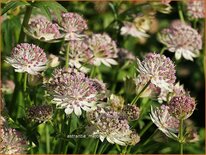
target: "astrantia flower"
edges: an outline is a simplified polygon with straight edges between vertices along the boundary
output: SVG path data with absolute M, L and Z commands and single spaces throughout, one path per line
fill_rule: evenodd
M 129 125 L 127 120 L 120 115 L 119 113 L 112 110 L 105 110 L 107 111 L 100 109 L 102 110 L 96 110 L 90 113 L 89 115 L 89 119 L 92 124 L 94 128 L 92 129 L 94 129 L 92 133 L 94 135 L 99 136 L 100 140 L 103 142 L 105 138 L 109 143 L 115 144 L 114 143 L 121 145 L 135 145 L 138 141 L 139 143 L 139 136 L 131 130 L 130 129 Z
M 177 136 L 179 125 L 179 120 L 172 116 L 169 112 L 169 107 L 165 105 L 161 105 L 160 107 L 156 107 L 156 108 L 151 107 L 151 112 L 150 117 L 153 122 L 159 129 L 160 130 L 167 136 L 171 138 L 175 139 L 179 138 Z
M 96 79 L 91 79 L 85 76 L 85 74 L 77 71 L 78 70 L 74 69 L 69 68 L 68 70 L 64 69 L 56 69 L 52 77 L 47 85 L 49 90 L 53 97 L 53 102 L 59 107 L 65 109 L 65 114 L 71 114 L 74 110 L 74 113 L 78 116 L 82 114 L 82 110 L 87 111 L 89 111 L 95 109 L 97 105 L 96 106 L 97 101 L 98 101 L 104 98 L 104 94 L 106 89 L 105 84 L 100 81 Z
M 49 21 L 49 20 L 45 18 L 40 16 L 41 17 L 35 17 L 33 18 L 29 21 L 28 28 L 24 30 L 27 34 L 37 39 L 44 41 L 51 41 L 53 42 L 58 41 L 59 38 L 64 37 L 60 34 L 59 27 L 56 23 L 53 23 Z
M 91 38 L 88 41 L 89 47 L 92 52 L 93 56 L 93 57 L 91 61 L 93 62 L 90 62 L 96 66 L 98 66 L 102 63 L 107 66 L 110 67 L 112 65 L 117 65 L 117 62 L 113 59 L 116 58 L 117 58 L 117 49 L 115 41 L 114 41 L 106 34 L 93 34 Z
M 169 3 L 171 2 L 168 0 L 163 0 L 160 2 L 156 1 L 152 2 L 151 0 L 150 4 L 153 10 L 156 11 L 166 14 L 167 14 L 171 13 L 172 9 L 171 5 Z
M 187 94 L 182 84 L 181 86 L 179 82 L 177 83 L 173 86 L 173 87 L 171 92 L 169 92 L 166 90 L 162 90 L 158 96 L 158 100 L 161 104 L 163 101 L 169 102 L 172 98 L 173 97 L 179 95 L 179 96 L 184 95 L 186 95 Z
M 123 63 L 127 61 L 127 60 L 131 60 L 131 61 L 135 60 L 135 57 L 131 51 L 130 53 L 127 49 L 121 48 L 119 48 L 118 51 L 117 56 L 118 54 L 118 62 Z
M 124 107 L 122 111 L 123 115 L 127 118 L 127 120 L 131 121 L 136 120 L 138 119 L 140 114 L 140 110 L 137 106 L 129 104 L 125 106 Z
M 190 18 L 195 19 L 204 18 L 205 16 L 205 3 L 204 5 L 205 1 L 203 0 L 190 0 L 186 2 L 187 6 L 187 13 Z
M 25 137 L 19 132 L 14 129 L 10 128 L 1 128 L 0 131 L 0 136 L 1 134 L 0 141 L 0 153 L 3 154 L 26 154 L 27 147 L 28 147 Z
M 176 96 L 171 99 L 168 106 L 169 106 L 169 111 L 172 115 L 178 119 L 186 119 L 191 116 L 194 110 L 195 110 L 196 104 L 195 99 L 191 97 L 187 94 L 187 95 Z
M 126 35 L 130 35 L 132 36 L 140 39 L 141 40 L 146 38 L 150 36 L 149 35 L 142 31 L 138 30 L 134 23 L 128 22 L 124 22 L 124 25 L 121 29 L 121 35 L 128 36 Z
M 38 123 L 49 121 L 47 120 L 51 119 L 53 111 L 51 106 L 49 105 L 41 105 L 37 106 L 34 106 L 29 108 L 28 111 L 28 118 L 31 120 L 35 120 L 33 121 L 40 122 Z
M 63 13 L 62 16 L 62 20 L 61 25 L 66 34 L 65 39 L 66 40 L 82 40 L 80 39 L 86 35 L 84 35 L 82 33 L 83 31 L 87 29 L 88 29 L 87 23 L 83 17 L 76 13 L 69 12 L 67 13 Z
M 64 45 L 62 51 L 65 53 L 68 49 L 69 53 L 69 66 L 74 67 L 84 72 L 88 72 L 89 70 L 89 69 L 83 66 L 85 64 L 90 62 L 92 58 L 92 54 L 90 49 L 89 48 L 88 44 L 84 41 L 70 41 L 69 43 Z
M 35 45 L 26 43 L 20 43 L 22 44 L 18 44 L 12 51 L 11 57 L 7 57 L 6 60 L 6 61 L 14 67 L 16 72 L 27 72 L 34 75 L 39 74 L 37 73 L 46 69 L 46 65 L 47 61 L 46 55 L 43 50 L 39 47 Z
M 175 21 L 171 24 L 170 28 L 164 29 L 161 33 L 159 37 L 159 39 L 162 43 L 166 45 L 167 49 L 171 52 L 175 52 L 175 57 L 177 60 L 181 58 L 182 55 L 185 59 L 193 61 L 193 57 L 194 58 L 199 56 L 199 52 L 202 48 L 202 40 L 201 35 L 198 34 L 197 30 L 194 29 L 190 26 L 180 21 Z
M 138 93 L 144 88 L 146 84 L 150 83 L 145 91 L 145 92 L 150 91 L 147 89 L 151 89 L 157 91 L 161 91 L 158 89 L 171 91 L 172 89 L 172 87 L 176 79 L 175 72 L 175 67 L 173 63 L 170 59 L 163 55 L 152 53 L 148 53 L 150 54 L 147 54 L 142 62 L 138 59 L 137 60 L 138 66 L 137 70 L 139 71 L 139 74 L 136 80 L 137 89 Z
M 123 97 L 112 94 L 111 95 L 108 101 L 111 108 L 116 111 L 121 111 L 123 109 L 124 103 L 124 98 Z

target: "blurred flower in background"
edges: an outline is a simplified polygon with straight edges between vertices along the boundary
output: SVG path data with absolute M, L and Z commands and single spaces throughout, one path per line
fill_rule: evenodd
M 124 25 L 121 29 L 121 35 L 128 36 L 126 35 L 130 35 L 132 36 L 140 39 L 141 40 L 146 38 L 150 36 L 144 32 L 141 31 L 137 29 L 134 23 L 130 22 L 124 22 Z
M 6 81 L 2 83 L 2 89 L 1 87 L 2 93 L 8 94 L 12 94 L 14 90 L 15 86 L 15 85 L 14 81 L 10 80 L 6 80 Z
M 193 57 L 194 58 L 199 56 L 199 53 L 202 48 L 202 39 L 201 35 L 199 35 L 196 29 L 194 29 L 190 26 L 178 20 L 174 20 L 176 21 L 173 21 L 169 28 L 164 29 L 159 36 L 159 38 L 160 42 L 164 44 L 170 52 L 174 52 L 175 54 L 175 58 L 178 60 L 183 56 L 185 59 L 193 61 Z
M 115 41 L 112 40 L 110 36 L 104 33 L 105 34 L 93 34 L 90 39 L 89 37 L 88 43 L 89 47 L 92 52 L 92 56 L 93 56 L 90 62 L 96 66 L 100 66 L 101 62 L 102 63 L 106 66 L 111 67 L 111 65 L 117 65 L 117 61 L 113 59 L 117 58 L 117 52 L 118 52 Z
M 121 64 L 127 61 L 134 61 L 135 59 L 135 57 L 133 53 L 124 48 L 118 48 L 118 54 L 117 52 L 118 58 L 118 62 Z
M 33 44 L 24 43 L 20 43 L 22 44 L 18 44 L 15 48 L 13 48 L 11 56 L 6 58 L 6 62 L 10 64 L 14 67 L 16 72 L 26 72 L 33 75 L 37 75 L 40 72 L 46 69 L 47 60 L 46 55 L 43 50 L 39 47 Z
M 88 29 L 87 23 L 85 19 L 83 19 L 83 17 L 77 13 L 69 12 L 67 13 L 63 13 L 62 16 L 62 20 L 60 24 L 60 27 L 61 25 L 63 31 L 66 33 L 65 38 L 65 40 L 81 40 L 86 35 L 82 34 L 83 31 Z
M 189 0 L 186 2 L 187 8 L 187 12 L 188 16 L 192 19 L 196 19 L 205 18 L 205 1 L 203 0 Z
M 28 148 L 27 142 L 25 138 L 20 132 L 16 130 L 11 128 L 8 128 L 4 127 L 6 128 L 1 128 L 0 131 L 1 136 L 0 139 L 1 144 L 0 147 L 0 153 L 5 154 L 26 154 L 27 152 L 27 146 Z
M 92 61 L 93 55 L 90 49 L 89 50 L 88 42 L 85 41 L 87 40 L 82 40 L 80 41 L 71 41 L 63 46 L 62 50 L 65 54 L 68 49 L 69 57 L 69 65 L 70 67 L 74 67 L 78 69 L 83 72 L 86 72 L 86 74 L 89 70 L 90 69 L 86 67 L 83 65 L 90 63 L 88 62 Z

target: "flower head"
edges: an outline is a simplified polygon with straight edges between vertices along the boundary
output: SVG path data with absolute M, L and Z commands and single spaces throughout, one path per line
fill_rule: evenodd
M 28 146 L 25 138 L 21 133 L 14 129 L 10 128 L 1 128 L 0 131 L 1 136 L 0 140 L 1 142 L 0 149 L 0 153 L 5 154 L 26 154 L 26 151 Z
M 83 17 L 76 13 L 69 12 L 67 13 L 63 13 L 62 16 L 62 20 L 61 25 L 63 28 L 63 29 L 66 33 L 65 39 L 68 40 L 81 40 L 82 36 L 83 37 L 85 36 L 81 34 L 84 30 L 88 29 L 87 23 L 83 18 Z
M 67 44 L 64 46 L 63 47 L 62 51 L 65 52 L 68 50 L 69 50 L 69 66 L 74 67 L 84 72 L 88 72 L 89 69 L 83 66 L 83 64 L 89 63 L 91 61 L 92 57 L 92 53 L 86 41 L 84 40 L 80 40 L 82 41 L 71 41 Z
M 59 26 L 55 23 L 50 22 L 49 20 L 44 17 L 40 17 L 42 16 L 38 17 L 35 17 L 30 20 L 28 25 L 28 29 L 25 29 L 25 32 L 29 35 L 37 39 L 45 41 L 58 41 L 55 39 L 58 39 L 62 37 L 59 30 Z
M 136 83 L 137 87 L 144 87 L 149 81 L 150 83 L 148 87 L 145 91 L 148 91 L 148 89 L 152 89 L 158 91 L 157 87 L 158 88 L 165 90 L 171 91 L 172 90 L 172 86 L 174 83 L 176 79 L 175 72 L 175 67 L 173 63 L 170 59 L 163 55 L 152 53 L 150 53 L 146 55 L 144 60 L 141 62 L 138 58 L 137 60 L 138 66 L 137 70 L 139 71 L 139 74 L 136 80 Z
M 117 111 L 121 111 L 123 109 L 124 103 L 125 102 L 123 97 L 115 95 L 116 94 L 111 94 L 111 95 L 109 99 L 110 106 L 113 110 Z
M 185 95 L 187 94 L 182 84 L 181 86 L 179 82 L 177 83 L 174 85 L 173 84 L 172 90 L 173 91 L 169 92 L 166 90 L 162 90 L 158 96 L 158 100 L 161 104 L 163 101 L 169 102 L 172 98 L 172 97 L 177 96 Z
M 124 22 L 124 25 L 121 29 L 121 35 L 128 36 L 126 35 L 130 35 L 132 36 L 140 39 L 141 40 L 142 40 L 149 37 L 150 36 L 143 31 L 138 30 L 134 23 L 128 22 Z
M 169 112 L 169 107 L 165 105 L 161 105 L 160 107 L 155 108 L 151 107 L 151 112 L 150 117 L 153 122 L 159 129 L 160 130 L 167 136 L 171 138 L 177 139 L 177 137 L 176 133 L 178 133 L 179 124 L 179 120 L 172 116 Z
M 136 120 L 138 119 L 140 114 L 140 110 L 137 106 L 129 104 L 125 106 L 124 107 L 122 111 L 123 115 L 127 118 L 127 120 L 131 121 Z
M 39 74 L 37 73 L 46 69 L 46 65 L 47 61 L 46 55 L 43 50 L 39 47 L 35 45 L 26 43 L 20 43 L 22 44 L 18 44 L 15 48 L 13 48 L 11 57 L 6 58 L 6 62 L 10 63 L 15 69 L 16 72 L 27 72 L 30 74 L 36 75 Z
M 53 97 L 53 102 L 58 106 L 61 108 L 65 109 L 65 114 L 71 114 L 74 110 L 74 113 L 78 116 L 82 115 L 82 110 L 89 111 L 95 109 L 97 101 L 98 101 L 104 98 L 104 94 L 106 90 L 105 84 L 96 79 L 91 79 L 85 76 L 85 74 L 76 70 L 76 69 L 69 68 L 68 70 L 64 69 L 56 69 L 52 77 L 47 85 L 50 92 Z
M 191 0 L 187 1 L 187 13 L 190 18 L 194 19 L 205 18 L 205 4 L 204 6 L 205 1 L 203 0 Z
M 193 61 L 193 58 L 198 57 L 199 53 L 199 49 L 200 51 L 202 48 L 202 42 L 201 35 L 198 34 L 197 30 L 194 29 L 190 26 L 178 20 L 176 21 L 175 21 L 171 24 L 170 28 L 164 29 L 161 33 L 159 37 L 159 39 L 162 43 L 166 45 L 168 50 L 171 52 L 175 52 L 175 57 L 177 60 L 181 58 L 182 55 L 185 59 Z
M 109 35 L 105 34 L 93 34 L 89 40 L 88 41 L 89 47 L 92 53 L 93 57 L 91 61 L 91 63 L 95 65 L 95 66 L 99 66 L 102 63 L 107 66 L 110 67 L 112 65 L 117 65 L 117 62 L 113 59 L 116 58 L 117 58 L 117 50 L 116 43 L 111 39 Z
M 137 134 L 130 130 L 130 128 L 127 120 L 122 117 L 119 113 L 112 110 L 105 110 L 107 111 L 100 109 L 102 110 L 97 109 L 99 110 L 92 111 L 89 115 L 89 119 L 93 126 L 95 127 L 93 133 L 91 134 L 96 135 L 98 135 L 101 141 L 104 141 L 104 139 L 107 139 L 108 142 L 113 144 L 115 143 L 121 145 L 125 145 L 129 144 L 130 145 L 135 145 L 138 141 L 139 143 L 139 137 Z
M 195 99 L 191 97 L 188 95 L 183 95 L 179 96 L 174 96 L 170 101 L 168 107 L 169 105 L 169 111 L 172 115 L 178 119 L 186 119 L 192 115 L 193 111 L 194 111 L 196 106 Z
M 53 111 L 51 106 L 49 105 L 41 105 L 37 106 L 34 106 L 28 109 L 28 118 L 31 120 L 33 120 L 40 123 L 42 122 L 46 122 L 47 120 L 51 119 Z

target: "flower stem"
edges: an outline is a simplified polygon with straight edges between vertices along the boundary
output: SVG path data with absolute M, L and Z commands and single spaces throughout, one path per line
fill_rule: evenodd
M 180 119 L 180 125 L 179 130 L 179 134 L 178 138 L 179 136 L 180 150 L 180 154 L 183 155 L 183 137 L 184 139 L 183 134 L 183 119 Z
M 103 154 L 103 153 L 106 149 L 108 147 L 108 143 L 106 142 L 104 142 L 101 146 L 98 152 L 98 154 Z
M 151 120 L 151 122 L 147 124 L 145 128 L 141 131 L 139 135 L 140 137 L 152 126 L 153 122 Z
M 25 35 L 24 30 L 24 26 L 25 28 L 28 24 L 32 11 L 32 7 L 31 6 L 27 6 L 26 9 L 26 10 L 23 21 L 20 33 L 19 39 L 18 43 L 19 41 L 19 43 L 24 42 Z
M 163 55 L 164 51 L 168 48 L 164 47 L 161 49 L 160 55 Z
M 96 66 L 93 66 L 91 70 L 90 77 L 91 78 L 95 77 L 96 71 Z
M 140 96 L 146 89 L 149 85 L 151 81 L 149 80 L 147 83 L 142 89 L 139 93 L 140 94 L 136 95 L 136 97 L 132 100 L 131 104 L 135 104 L 138 100 Z
M 48 124 L 45 125 L 46 131 L 46 150 L 48 154 L 50 151 L 50 143 L 49 130 Z
M 25 72 L 24 77 L 23 90 L 25 92 L 26 92 L 27 86 L 27 80 L 28 74 L 26 73 Z
M 98 148 L 99 140 L 98 138 L 95 146 L 94 153 L 95 155 L 96 153 Z
M 69 52 L 70 48 L 69 50 L 70 47 L 68 42 L 66 49 L 66 54 L 65 61 L 66 59 L 65 64 L 65 68 L 68 69 L 69 63 Z
M 179 2 L 178 7 L 178 11 L 180 19 L 183 23 L 185 22 L 183 14 L 181 7 L 181 4 Z

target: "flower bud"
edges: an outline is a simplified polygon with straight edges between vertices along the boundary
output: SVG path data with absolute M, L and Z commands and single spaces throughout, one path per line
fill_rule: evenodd
M 49 105 L 37 105 L 39 106 L 34 106 L 30 108 L 29 107 L 28 114 L 28 118 L 36 122 L 42 123 L 40 122 L 45 122 L 50 119 L 51 119 L 53 111 L 52 107 Z
M 172 98 L 168 106 L 169 106 L 169 111 L 172 115 L 178 119 L 186 119 L 191 116 L 196 106 L 195 99 L 189 96 L 183 95 L 185 96 L 176 96 Z

